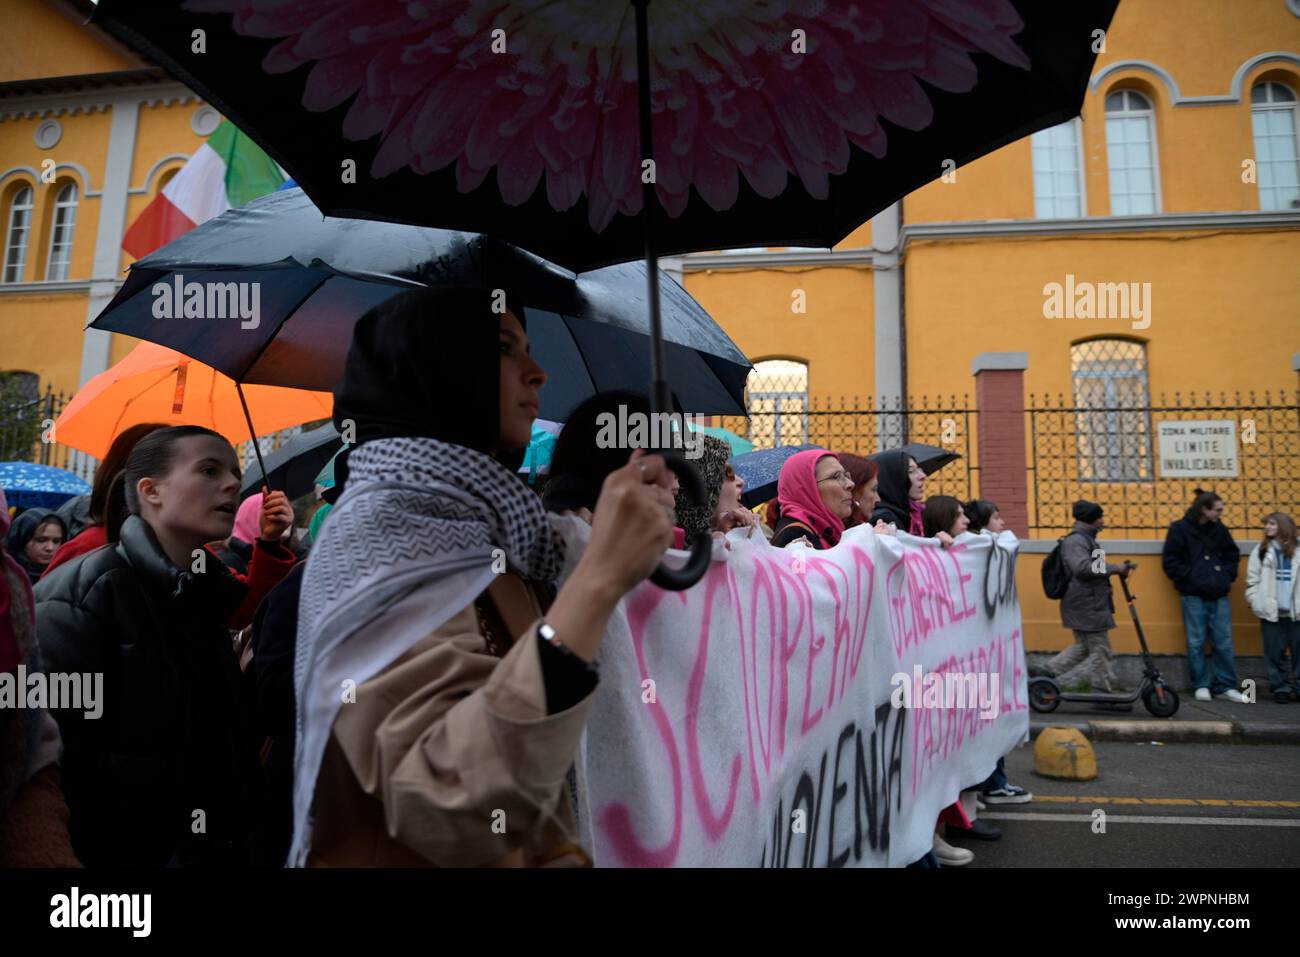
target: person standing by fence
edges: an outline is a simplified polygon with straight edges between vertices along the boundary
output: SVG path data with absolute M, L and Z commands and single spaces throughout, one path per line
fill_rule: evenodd
M 1180 594 L 1188 651 L 1190 676 L 1197 700 L 1208 701 L 1213 696 L 1241 703 L 1246 700 L 1239 690 L 1231 631 L 1231 617 L 1228 596 L 1238 573 L 1240 554 L 1236 544 L 1221 520 L 1224 508 L 1223 500 L 1213 492 L 1194 489 L 1196 497 L 1182 519 L 1171 523 L 1162 552 L 1162 567 Z M 1211 669 L 1207 671 L 1204 650 L 1207 637 L 1211 644 Z
M 1262 636 L 1271 692 L 1278 703 L 1300 700 L 1300 580 L 1295 568 L 1296 526 L 1290 516 L 1280 511 L 1266 516 L 1264 523 L 1264 538 L 1258 548 L 1252 550 L 1248 560 L 1246 598 L 1255 615 L 1260 618 Z

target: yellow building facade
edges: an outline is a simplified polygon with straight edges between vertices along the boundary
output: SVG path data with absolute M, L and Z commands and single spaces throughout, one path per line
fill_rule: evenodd
M 71 394 L 82 383 L 124 356 L 136 340 L 83 329 L 113 297 L 132 259 L 119 245 L 126 229 L 213 130 L 220 116 L 188 90 L 86 22 L 94 7 L 89 2 L 14 0 L 6 4 L 5 39 L 0 54 L 0 225 L 6 230 L 0 286 L 0 371 L 29 373 L 38 389 Z M 70 234 L 70 255 L 64 257 L 62 239 Z

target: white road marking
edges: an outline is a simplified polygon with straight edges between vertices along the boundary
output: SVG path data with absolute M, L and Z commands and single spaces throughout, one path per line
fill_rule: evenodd
M 1272 827 L 1300 827 L 1300 819 L 1240 818 L 1125 815 L 1107 813 L 1105 819 L 1107 823 L 1161 824 L 1227 826 Z M 1017 812 L 995 813 L 981 812 L 978 818 L 982 820 L 1015 820 L 1069 822 L 1092 822 L 1092 814 L 1060 814 L 1040 812 Z

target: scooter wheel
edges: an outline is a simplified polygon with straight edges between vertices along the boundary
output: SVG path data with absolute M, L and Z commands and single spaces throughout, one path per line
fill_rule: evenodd
M 1049 713 L 1055 711 L 1060 702 L 1059 690 L 1051 679 L 1037 678 L 1030 681 L 1028 687 L 1028 695 L 1031 708 L 1035 711 L 1041 713 Z
M 1143 703 L 1147 710 L 1154 716 L 1163 718 L 1170 717 L 1176 713 L 1179 707 L 1179 697 L 1173 689 L 1163 685 L 1149 688 L 1143 696 Z

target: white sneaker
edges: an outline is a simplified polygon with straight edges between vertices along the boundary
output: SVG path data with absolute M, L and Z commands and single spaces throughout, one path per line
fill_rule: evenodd
M 1217 698 L 1229 700 L 1238 703 L 1247 703 L 1246 698 L 1238 691 L 1234 689 L 1229 689 L 1214 696 Z
M 1208 688 L 1197 688 L 1195 692 L 1195 700 L 1200 701 L 1208 701 L 1212 700 L 1212 696 Z
M 941 836 L 935 833 L 932 848 L 934 853 L 942 866 L 949 867 L 964 866 L 974 860 L 974 853 L 968 849 L 955 847 L 947 843 Z

